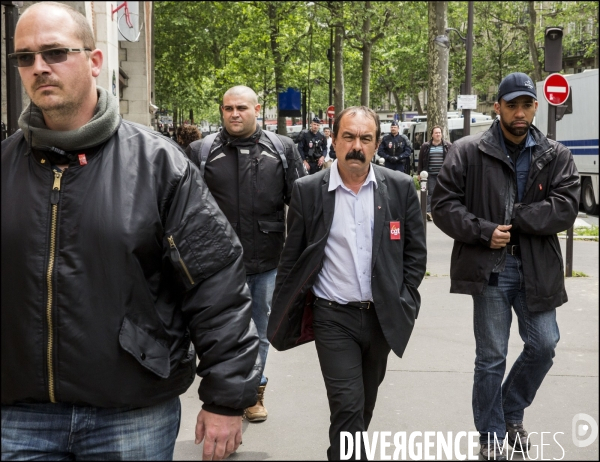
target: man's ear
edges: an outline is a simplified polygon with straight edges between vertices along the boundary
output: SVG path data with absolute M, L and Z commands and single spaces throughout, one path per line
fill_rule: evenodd
M 497 115 L 501 114 L 500 113 L 500 106 L 499 102 L 495 102 L 494 105 L 494 109 Z
M 90 52 L 90 58 L 92 74 L 93 77 L 98 77 L 100 74 L 103 62 L 103 54 L 100 49 L 96 49 Z

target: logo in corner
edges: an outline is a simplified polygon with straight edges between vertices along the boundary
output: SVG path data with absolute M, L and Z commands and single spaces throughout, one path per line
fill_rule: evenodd
M 594 443 L 598 436 L 598 424 L 593 417 L 584 413 L 579 413 L 574 416 L 572 420 L 572 438 L 574 445 L 581 448 L 589 446 Z

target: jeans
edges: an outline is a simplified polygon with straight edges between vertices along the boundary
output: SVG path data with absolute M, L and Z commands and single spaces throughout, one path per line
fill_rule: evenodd
M 267 329 L 275 283 L 277 272 L 277 268 L 263 273 L 252 274 L 247 276 L 247 283 L 251 292 L 252 302 L 252 318 L 257 328 L 259 339 L 259 354 L 262 364 L 260 385 L 266 385 L 267 379 L 263 374 L 266 362 L 269 346 L 269 342 L 267 338 Z
M 158 405 L 142 408 L 102 408 L 45 403 L 23 403 L 12 405 L 3 405 L 1 409 L 2 431 L 2 460 L 172 460 L 176 438 L 180 427 L 181 408 L 178 396 Z
M 427 213 L 431 213 L 431 198 L 437 182 L 438 173 L 429 173 L 429 175 L 427 179 L 427 202 L 426 211 Z
M 507 255 L 505 270 L 498 275 L 498 286 L 486 286 L 482 294 L 473 296 L 474 302 L 474 330 L 476 345 L 476 357 L 472 403 L 475 425 L 480 434 L 480 443 L 488 443 L 488 432 L 492 443 L 495 434 L 499 442 L 504 440 L 506 429 L 506 423 L 519 423 L 523 421 L 524 409 L 531 404 L 544 378 L 552 365 L 556 346 L 559 340 L 559 331 L 556 319 L 556 309 L 540 312 L 530 312 L 527 307 L 522 265 L 520 257 Z M 512 317 L 511 304 L 517 316 L 520 336 L 524 343 L 523 349 L 503 383 L 506 366 L 506 358 Z
M 354 436 L 356 431 L 367 431 L 374 411 L 379 386 L 384 378 L 390 348 L 384 336 L 374 306 L 367 310 L 349 306 L 341 306 L 322 299 L 316 299 L 313 311 L 313 324 L 316 348 L 326 388 L 330 410 L 330 423 L 329 434 L 330 446 L 327 451 L 328 460 L 340 460 L 340 433 L 345 430 Z M 359 459 L 366 460 L 366 454 L 362 445 Z M 357 459 L 355 451 L 351 459 Z

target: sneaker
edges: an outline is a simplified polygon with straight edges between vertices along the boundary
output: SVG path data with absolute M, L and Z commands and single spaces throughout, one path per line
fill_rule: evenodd
M 427 221 L 433 221 L 431 213 L 427 213 L 426 215 L 427 217 Z
M 481 444 L 479 455 L 483 460 L 489 460 L 506 461 L 507 457 L 504 454 L 501 449 L 498 445 L 483 443 L 485 444 Z
M 521 423 L 512 424 L 508 423 L 506 424 L 507 436 L 509 445 L 518 451 L 528 451 L 531 447 L 531 443 L 528 439 L 528 432 L 524 429 L 522 421 Z
M 250 422 L 255 422 L 266 421 L 268 414 L 268 412 L 264 406 L 264 393 L 266 388 L 266 384 L 258 387 L 258 399 L 255 405 L 245 409 L 244 414 L 245 418 Z

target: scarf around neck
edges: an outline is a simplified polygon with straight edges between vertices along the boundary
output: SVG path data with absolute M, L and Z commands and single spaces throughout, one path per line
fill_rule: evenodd
M 26 141 L 31 143 L 31 148 L 37 148 L 41 149 L 54 147 L 66 151 L 72 151 L 97 146 L 110 138 L 116 131 L 120 123 L 119 107 L 116 99 L 101 87 L 97 87 L 98 101 L 93 117 L 90 121 L 78 129 L 66 131 L 49 130 L 45 123 L 41 109 L 31 102 L 22 113 L 18 121 L 19 126 L 23 132 Z

